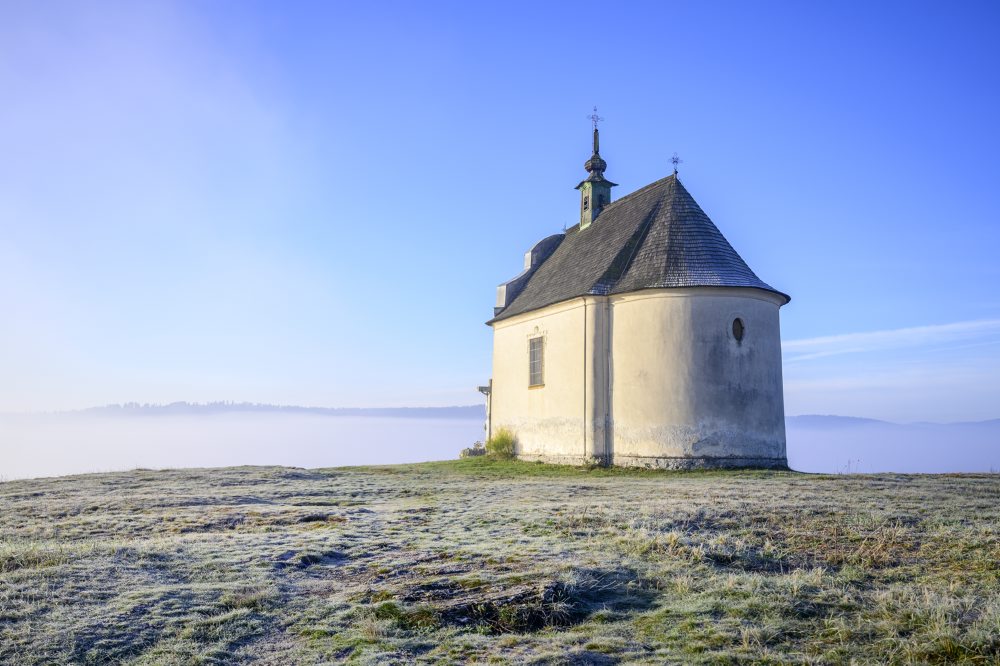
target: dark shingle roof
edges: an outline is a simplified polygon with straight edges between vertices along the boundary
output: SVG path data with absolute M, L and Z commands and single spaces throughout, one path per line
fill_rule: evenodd
M 790 298 L 760 280 L 732 247 L 675 176 L 670 175 L 608 205 L 590 227 L 581 231 L 578 225 L 567 230 L 565 239 L 550 257 L 541 264 L 515 299 L 491 321 L 496 321 L 579 296 L 615 294 L 651 288 L 705 286 L 746 287 L 762 289 Z

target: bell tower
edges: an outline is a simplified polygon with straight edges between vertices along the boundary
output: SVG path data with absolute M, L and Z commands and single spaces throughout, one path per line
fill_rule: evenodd
M 604 177 L 604 171 L 607 167 L 607 163 L 601 157 L 599 153 L 599 135 L 598 122 L 602 119 L 598 116 L 596 106 L 593 114 L 590 118 L 593 122 L 593 153 L 584 166 L 589 175 L 575 187 L 581 192 L 580 220 L 580 230 L 584 230 L 592 224 L 605 206 L 611 202 L 611 188 L 617 185 Z

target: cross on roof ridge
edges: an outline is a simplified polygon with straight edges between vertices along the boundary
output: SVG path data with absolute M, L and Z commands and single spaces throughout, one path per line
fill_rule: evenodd
M 604 120 L 604 118 L 599 116 L 597 106 L 596 108 L 596 104 L 593 108 L 593 113 L 588 117 L 593 123 L 594 129 L 597 130 L 598 128 L 598 123 Z
M 678 172 L 678 164 L 685 162 L 681 159 L 680 159 L 677 152 L 674 152 L 672 157 L 670 161 L 673 165 L 673 172 L 675 176 Z

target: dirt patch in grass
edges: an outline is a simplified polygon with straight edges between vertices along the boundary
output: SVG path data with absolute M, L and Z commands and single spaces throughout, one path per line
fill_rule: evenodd
M 399 602 L 384 602 L 376 613 L 393 614 L 405 628 L 418 625 L 450 626 L 495 634 L 534 632 L 547 627 L 568 627 L 582 622 L 599 610 L 641 610 L 649 607 L 652 597 L 642 589 L 642 583 L 633 571 L 608 571 L 577 569 L 565 573 L 560 579 L 544 581 L 506 581 L 501 579 L 492 584 L 482 584 L 471 587 L 449 579 L 430 582 L 410 587 L 395 597 Z

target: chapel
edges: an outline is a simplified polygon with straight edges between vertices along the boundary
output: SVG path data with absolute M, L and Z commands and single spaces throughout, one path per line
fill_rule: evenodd
M 592 156 L 584 164 L 587 175 L 576 187 L 580 194 L 579 222 L 563 232 L 543 238 L 524 254 L 523 272 L 499 286 L 491 326 L 493 330 L 492 379 L 480 390 L 487 395 L 487 431 L 507 428 L 515 434 L 517 458 L 571 464 L 598 464 L 680 469 L 708 467 L 787 467 L 778 309 L 791 299 L 758 278 L 678 180 L 676 161 L 673 173 L 614 201 L 599 147 L 599 131 L 594 123 Z

